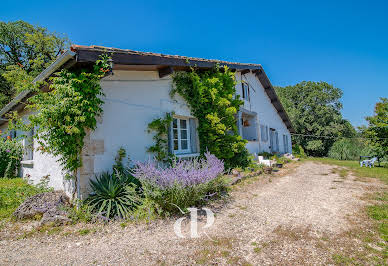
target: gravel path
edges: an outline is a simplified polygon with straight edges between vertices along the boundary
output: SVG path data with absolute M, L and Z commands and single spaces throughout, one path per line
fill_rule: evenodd
M 81 264 L 110 265 L 114 264 L 125 265 L 133 265 L 210 264 L 238 264 L 242 265 L 273 264 L 323 264 L 330 263 L 332 241 L 343 238 L 344 233 L 355 225 L 354 217 L 359 217 L 360 210 L 366 203 L 360 198 L 366 191 L 375 189 L 381 185 L 376 181 L 361 182 L 351 175 L 342 178 L 332 171 L 336 167 L 310 162 L 305 162 L 284 170 L 272 177 L 261 176 L 246 180 L 234 188 L 230 201 L 222 206 L 209 207 L 216 212 L 214 224 L 203 233 L 201 229 L 206 222 L 206 216 L 200 216 L 199 231 L 201 237 L 196 239 L 178 238 L 173 231 L 174 219 L 153 222 L 149 224 L 129 224 L 125 227 L 119 224 L 101 225 L 85 225 L 91 232 L 82 236 L 77 226 L 66 227 L 63 231 L 51 234 L 43 234 L 19 240 L 9 236 L 10 232 L 0 231 L 0 265 L 14 264 L 19 265 L 77 265 Z M 184 219 L 182 232 L 187 237 L 190 226 L 189 219 Z

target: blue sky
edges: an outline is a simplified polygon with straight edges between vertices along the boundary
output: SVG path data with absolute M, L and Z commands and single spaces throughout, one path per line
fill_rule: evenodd
M 66 33 L 73 43 L 87 45 L 91 44 L 153 52 L 262 64 L 273 85 L 285 85 L 294 84 L 304 80 L 326 81 L 343 90 L 343 114 L 355 127 L 365 123 L 364 117 L 373 113 L 373 108 L 379 97 L 388 97 L 388 1 L 220 1 L 86 1 L 13 1 L 3 0 L 0 11 L 0 20 L 5 21 L 24 20 L 30 23 L 46 27 L 51 31 Z

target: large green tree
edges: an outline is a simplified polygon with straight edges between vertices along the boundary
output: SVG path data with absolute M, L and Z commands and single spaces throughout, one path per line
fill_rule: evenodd
M 335 139 L 332 137 L 353 137 L 356 133 L 352 125 L 342 117 L 341 113 L 342 105 L 340 101 L 342 95 L 342 91 L 332 85 L 325 82 L 320 82 L 304 81 L 293 86 L 279 87 L 275 88 L 278 95 L 291 120 L 296 133 L 301 135 L 297 135 L 293 136 L 293 143 L 301 145 L 308 155 L 317 156 L 326 156 Z
M 68 39 L 55 33 L 49 31 L 45 28 L 39 26 L 35 26 L 23 21 L 17 21 L 13 22 L 0 22 L 0 108 L 6 104 L 19 90 L 27 89 L 30 83 L 39 73 L 53 62 L 56 58 L 69 44 Z
M 363 130 L 364 135 L 370 139 L 369 142 L 375 154 L 381 157 L 388 157 L 388 98 L 380 98 L 380 102 L 377 102 L 375 108 L 374 115 L 366 118 L 368 122 L 368 127 Z

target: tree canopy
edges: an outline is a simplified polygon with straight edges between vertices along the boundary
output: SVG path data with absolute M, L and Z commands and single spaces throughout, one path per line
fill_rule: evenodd
M 371 146 L 375 154 L 381 157 L 388 157 L 388 98 L 380 98 L 380 102 L 377 102 L 375 106 L 374 115 L 366 118 L 368 122 L 368 127 L 363 130 L 363 134 L 370 139 L 369 143 Z
M 69 44 L 68 39 L 56 33 L 50 32 L 45 28 L 39 26 L 35 26 L 23 21 L 17 21 L 13 22 L 0 22 L 0 108 L 4 106 L 18 91 L 27 89 L 30 83 L 38 74 L 52 63 L 56 58 Z
M 290 118 L 296 133 L 305 135 L 339 137 L 353 137 L 356 133 L 350 122 L 344 119 L 341 114 L 342 104 L 340 100 L 343 94 L 341 90 L 326 82 L 320 82 L 304 81 L 293 86 L 279 87 L 275 88 L 278 95 L 282 103 Z M 293 143 L 301 145 L 308 155 L 317 156 L 326 156 L 335 139 L 326 137 L 293 136 Z

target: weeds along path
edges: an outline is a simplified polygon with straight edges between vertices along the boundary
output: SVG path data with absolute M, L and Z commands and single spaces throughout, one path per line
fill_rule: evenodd
M 375 179 L 365 179 L 361 181 L 345 171 L 341 171 L 338 167 L 314 162 L 304 162 L 290 167 L 295 169 L 286 169 L 271 177 L 261 176 L 246 180 L 234 187 L 231 198 L 226 204 L 219 206 L 215 204 L 209 208 L 215 212 L 215 221 L 212 227 L 206 229 L 207 235 L 201 234 L 206 221 L 206 216 L 199 216 L 198 230 L 202 237 L 194 239 L 177 237 L 172 229 L 176 219 L 163 220 L 145 224 L 78 225 L 66 227 L 50 234 L 38 235 L 18 239 L 14 236 L 11 229 L 1 232 L 0 249 L 0 264 L 38 265 L 79 264 L 94 264 L 98 265 L 117 264 L 127 265 L 214 264 L 252 265 L 259 264 L 322 264 L 347 262 L 346 252 L 353 253 L 364 245 L 353 233 L 363 234 L 370 225 L 362 210 L 368 202 L 364 198 L 365 192 L 386 189 Z M 190 223 L 188 218 L 182 222 L 182 234 L 189 236 Z M 19 232 L 29 225 L 22 225 L 16 230 Z

